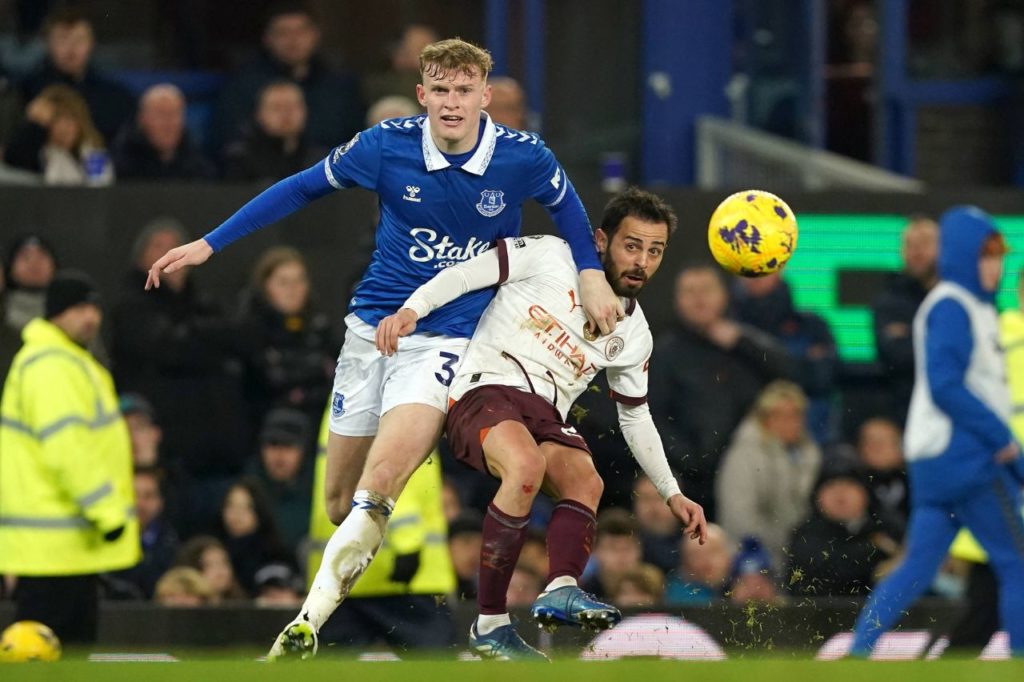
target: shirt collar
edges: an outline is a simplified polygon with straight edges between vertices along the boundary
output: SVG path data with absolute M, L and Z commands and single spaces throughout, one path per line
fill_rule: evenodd
M 461 168 L 465 171 L 478 176 L 482 176 L 488 167 L 493 154 L 496 142 L 496 132 L 495 127 L 487 111 L 482 111 L 481 115 L 485 122 L 481 138 L 475 152 Z M 429 117 L 425 117 L 422 129 L 422 149 L 426 168 L 430 172 L 447 168 L 451 165 L 440 151 L 434 142 L 430 133 L 430 124 Z

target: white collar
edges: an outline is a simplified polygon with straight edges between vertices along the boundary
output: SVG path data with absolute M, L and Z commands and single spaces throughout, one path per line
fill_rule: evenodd
M 484 119 L 485 123 L 481 138 L 474 154 L 461 168 L 465 171 L 481 177 L 488 167 L 493 154 L 496 142 L 496 132 L 495 127 L 487 111 L 481 111 L 481 115 Z M 431 136 L 429 116 L 422 127 L 422 151 L 427 170 L 431 172 L 448 168 L 450 164 L 437 147 Z

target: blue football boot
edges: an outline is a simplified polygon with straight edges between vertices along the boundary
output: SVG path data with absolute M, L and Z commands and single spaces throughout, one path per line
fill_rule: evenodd
M 543 628 L 552 631 L 563 625 L 577 626 L 589 630 L 599 631 L 609 629 L 621 621 L 621 612 L 615 607 L 597 600 L 593 595 L 586 592 L 577 586 L 570 585 L 558 588 L 541 594 L 534 603 L 531 609 L 531 615 Z
M 545 661 L 549 660 L 546 655 L 527 644 L 516 631 L 514 625 L 510 624 L 498 627 L 486 635 L 479 634 L 475 621 L 471 627 L 469 638 L 469 647 L 480 656 L 487 659 L 514 661 L 527 661 L 534 660 Z

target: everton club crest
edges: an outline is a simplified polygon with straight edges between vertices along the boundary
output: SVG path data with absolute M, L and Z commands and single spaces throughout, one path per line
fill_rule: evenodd
M 480 202 L 476 206 L 479 213 L 486 217 L 492 217 L 496 216 L 502 212 L 506 205 L 503 199 L 504 192 L 497 190 L 483 190 L 481 194 Z

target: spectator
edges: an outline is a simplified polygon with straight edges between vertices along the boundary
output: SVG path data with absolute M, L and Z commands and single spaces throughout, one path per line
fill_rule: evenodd
M 13 136 L 4 154 L 4 160 L 11 166 L 40 174 L 45 185 L 86 185 L 99 186 L 113 184 L 114 172 L 101 135 L 95 128 L 85 101 L 73 88 L 63 85 L 50 85 L 31 101 L 26 110 L 26 120 Z
M 214 168 L 202 154 L 191 138 L 185 126 L 186 99 L 180 89 L 170 84 L 159 84 L 150 87 L 141 95 L 139 110 L 135 126 L 125 129 L 116 142 L 114 152 L 114 164 L 119 177 L 134 180 L 205 180 L 215 176 Z
M 237 581 L 229 555 L 221 541 L 211 536 L 199 535 L 188 540 L 179 549 L 175 562 L 175 567 L 186 567 L 199 571 L 212 593 L 209 603 L 218 603 L 224 600 L 232 601 L 246 599 L 247 595 Z M 159 583 L 156 590 L 159 596 Z
M 58 265 L 53 247 L 43 238 L 33 233 L 16 237 L 9 247 L 5 277 L 7 289 L 4 299 L 5 315 L 4 322 L 19 333 L 31 319 L 43 316 L 45 307 L 45 291 L 54 276 Z
M 621 608 L 649 608 L 662 602 L 664 594 L 664 576 L 658 568 L 650 564 L 642 563 L 629 570 L 612 583 L 610 594 L 610 598 L 613 604 Z
M 142 595 L 148 599 L 153 598 L 158 580 L 170 569 L 174 562 L 180 543 L 177 533 L 164 516 L 164 499 L 162 487 L 162 473 L 156 466 L 136 467 L 134 474 L 135 507 L 140 529 L 142 556 L 140 563 L 133 567 L 115 574 L 118 579 L 127 581 L 138 588 Z
M 422 109 L 417 102 L 403 95 L 390 95 L 382 98 L 373 103 L 367 113 L 366 123 L 368 127 L 375 126 L 384 120 L 414 116 L 422 113 Z
M 766 332 L 782 343 L 797 363 L 796 381 L 808 396 L 808 426 L 817 443 L 824 443 L 830 440 L 832 428 L 832 406 L 838 362 L 836 343 L 828 324 L 823 318 L 813 313 L 796 311 L 790 289 L 777 272 L 764 277 L 754 278 L 738 278 L 735 299 L 735 308 L 737 320 Z
M 651 363 L 657 370 L 652 372 L 649 397 L 652 412 L 664 440 L 670 462 L 686 483 L 688 497 L 702 505 L 708 518 L 716 519 L 714 478 L 722 455 L 734 430 L 747 413 L 763 387 L 775 379 L 793 377 L 796 364 L 782 345 L 767 334 L 727 319 L 728 293 L 718 270 L 709 264 L 686 267 L 676 279 L 675 302 L 677 325 L 657 337 Z
M 810 518 L 797 528 L 790 543 L 789 584 L 793 593 L 810 596 L 834 596 L 865 595 L 870 591 L 876 566 L 886 557 L 873 542 L 880 531 L 878 524 L 869 515 L 869 493 L 858 465 L 839 460 L 826 466 L 814 490 L 814 511 Z M 882 538 L 890 546 L 896 545 L 891 539 Z
M 112 140 L 131 117 L 134 111 L 134 100 L 129 90 L 95 67 L 92 61 L 95 40 L 92 23 L 81 10 L 73 7 L 65 7 L 58 10 L 47 19 L 43 29 L 47 47 L 47 57 L 41 66 L 23 82 L 24 101 L 32 101 L 48 86 L 59 84 L 72 87 L 84 98 L 96 127 L 104 139 Z
M 914 354 L 912 336 L 913 319 L 917 310 L 927 293 L 938 281 L 937 265 L 939 232 L 935 221 L 924 215 L 914 215 L 910 219 L 902 234 L 901 256 L 904 264 L 903 271 L 890 275 L 881 294 L 877 297 L 872 306 L 873 323 L 877 355 L 887 382 L 891 405 L 886 406 L 891 417 L 901 425 L 905 420 L 914 380 Z
M 525 93 L 517 81 L 509 77 L 499 76 L 490 78 L 488 82 L 491 87 L 491 100 L 486 109 L 495 123 L 518 130 L 526 130 L 528 126 L 527 119 L 527 110 Z
M 734 559 L 727 593 L 732 603 L 743 605 L 753 602 L 774 602 L 779 598 L 770 556 L 764 549 L 756 538 L 748 537 L 741 541 L 739 550 Z
M 285 563 L 273 563 L 260 568 L 255 575 L 255 602 L 257 607 L 296 607 L 302 603 L 305 592 L 303 580 L 291 566 Z
M 183 566 L 179 566 L 171 569 L 162 576 L 157 583 L 154 592 L 154 600 L 162 606 L 192 608 L 216 603 L 219 599 L 202 573 L 194 568 Z
M 809 497 L 821 466 L 821 451 L 807 433 L 806 424 L 807 399 L 799 387 L 792 383 L 779 381 L 769 385 L 759 396 L 752 413 L 741 425 L 724 457 L 717 479 L 718 521 L 733 537 L 753 536 L 757 538 L 775 565 L 781 565 L 785 545 L 794 529 L 809 514 Z
M 416 85 L 421 83 L 419 56 L 426 46 L 439 40 L 438 34 L 432 27 L 422 24 L 408 24 L 403 28 L 401 36 L 395 42 L 390 52 L 388 70 L 371 74 L 364 79 L 364 96 L 366 102 L 375 102 L 385 97 L 396 95 L 406 96 L 415 89 Z
M 156 467 L 160 465 L 159 447 L 163 436 L 163 431 L 156 422 L 155 410 L 150 402 L 142 395 L 135 393 L 126 393 L 119 396 L 119 404 L 121 412 L 128 426 L 132 447 L 132 457 L 134 467 L 139 468 Z
M 669 576 L 665 596 L 666 603 L 674 605 L 705 605 L 722 596 L 728 583 L 736 549 L 733 541 L 719 524 L 710 523 L 707 529 L 707 537 L 704 545 L 688 542 L 688 538 L 681 538 L 680 543 L 681 562 L 677 570 Z
M 143 229 L 132 247 L 132 269 L 125 277 L 121 295 L 113 311 L 113 359 L 118 385 L 124 392 L 138 392 L 151 400 L 162 427 L 161 455 L 166 469 L 179 470 L 188 481 L 182 501 L 182 536 L 212 528 L 219 513 L 219 503 L 228 484 L 240 471 L 253 449 L 242 390 L 242 364 L 239 359 L 237 326 L 229 324 L 210 300 L 200 294 L 189 279 L 188 269 L 170 275 L 158 290 L 144 291 L 147 269 L 162 253 L 184 241 L 184 231 L 180 223 L 170 218 L 157 218 Z
M 231 139 L 244 127 L 256 105 L 258 94 L 267 83 L 283 79 L 293 81 L 302 88 L 308 112 L 307 138 L 312 145 L 328 148 L 349 139 L 361 129 L 364 112 L 357 81 L 349 76 L 334 72 L 319 54 L 320 34 L 317 19 L 303 3 L 290 2 L 276 5 L 268 15 L 263 35 L 263 52 L 254 62 L 243 68 L 225 88 L 220 99 L 219 133 L 222 140 Z
M 860 426 L 857 450 L 864 472 L 869 493 L 869 506 L 873 518 L 885 527 L 895 540 L 901 540 L 906 528 L 909 512 L 909 492 L 902 445 L 903 434 L 897 424 L 888 418 L 876 417 L 866 421 Z
M 512 608 L 530 608 L 543 590 L 545 576 L 539 573 L 529 565 L 520 562 L 514 569 L 507 595 L 507 607 Z
M 482 519 L 477 511 L 465 510 L 453 521 L 449 524 L 448 537 L 449 549 L 457 580 L 456 599 L 463 601 L 476 600 L 480 557 L 482 542 Z
M 641 564 L 642 556 L 642 546 L 640 536 L 640 527 L 628 512 L 622 509 L 610 508 L 599 514 L 593 553 L 591 561 L 597 570 L 590 575 L 584 574 L 583 588 L 600 599 L 610 598 L 614 584 L 628 572 Z
M 643 558 L 645 562 L 652 564 L 666 574 L 679 564 L 679 540 L 682 529 L 676 518 L 651 481 L 646 475 L 639 475 L 633 486 L 633 515 L 639 524 L 643 548 Z
M 6 313 L 6 269 L 0 260 L 0 388 L 4 384 L 11 363 L 22 343 L 20 332 L 7 322 Z
M 298 250 L 289 247 L 277 246 L 264 251 L 253 269 L 250 292 L 243 306 L 243 325 L 247 348 L 247 382 L 246 395 L 254 411 L 253 420 L 259 423 L 267 411 L 274 407 L 289 407 L 303 412 L 312 423 L 318 423 L 331 390 L 337 353 L 340 344 L 334 337 L 327 316 L 313 311 L 308 274 L 304 258 Z M 311 446 L 315 434 L 309 433 Z
M 254 462 L 253 473 L 268 497 L 275 523 L 281 534 L 281 539 L 290 556 L 295 556 L 301 541 L 308 534 L 310 518 L 309 512 L 312 502 L 312 467 L 306 466 L 304 461 L 310 438 L 310 423 L 306 416 L 300 412 L 286 408 L 279 408 L 268 413 L 260 433 L 260 456 L 258 462 Z
M 130 448 L 109 373 L 85 348 L 99 332 L 102 316 L 98 289 L 88 277 L 66 271 L 55 276 L 46 289 L 44 317 L 33 320 L 24 329 L 24 345 L 14 358 L 0 406 L 0 575 L 18 576 L 14 620 L 37 620 L 48 624 L 63 641 L 94 643 L 97 633 L 99 601 L 99 574 L 129 567 L 139 561 L 139 527 L 131 512 Z M 75 519 L 76 523 L 49 524 L 49 520 Z
M 305 139 L 305 132 L 307 124 L 307 111 L 303 91 L 293 81 L 272 81 L 260 91 L 252 124 L 247 127 L 242 137 L 227 147 L 225 154 L 225 179 L 240 181 L 277 181 L 307 168 L 323 157 L 326 151 L 325 147 L 310 147 Z
M 227 550 L 240 585 L 250 594 L 254 593 L 256 572 L 267 564 L 278 562 L 295 563 L 295 555 L 289 552 L 282 541 L 266 494 L 256 479 L 244 478 L 229 488 L 223 500 L 221 517 L 220 536 Z

